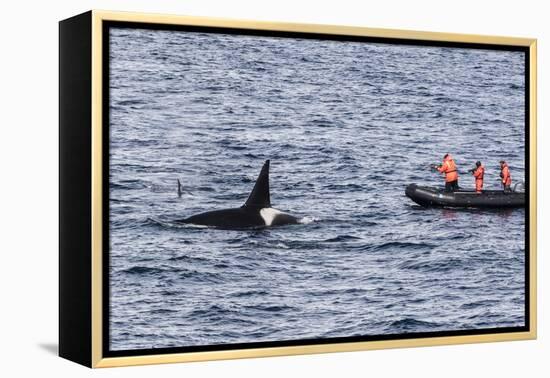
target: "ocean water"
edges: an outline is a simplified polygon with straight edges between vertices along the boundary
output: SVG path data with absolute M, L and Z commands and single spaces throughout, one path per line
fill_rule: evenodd
M 524 55 L 520 52 L 413 46 L 117 28 L 110 31 L 110 349 L 120 350 L 322 338 L 513 327 L 525 325 L 525 210 L 500 211 L 425 209 L 417 206 L 403 194 L 408 183 L 442 186 L 443 178 L 427 168 L 448 152 L 454 156 L 461 173 L 460 186 L 473 188 L 474 180 L 467 172 L 480 159 L 487 168 L 485 188 L 498 188 L 498 160 L 508 160 L 514 183 L 523 180 L 525 164 Z M 305 218 L 303 224 L 252 230 L 224 230 L 176 225 L 174 220 L 205 211 L 243 205 L 266 158 L 271 160 L 271 202 L 277 208 Z M 184 194 L 177 197 L 177 178 L 183 183 Z

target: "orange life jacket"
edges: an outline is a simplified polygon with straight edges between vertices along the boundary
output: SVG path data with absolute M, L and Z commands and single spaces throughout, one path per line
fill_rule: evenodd
M 445 173 L 445 181 L 447 182 L 451 182 L 457 180 L 458 180 L 458 174 L 456 165 L 454 161 L 450 155 L 445 159 L 444 160 L 442 166 L 438 168 L 439 172 L 444 173 Z
M 507 164 L 505 162 L 502 167 L 501 174 L 502 180 L 502 184 L 506 186 L 510 186 L 512 182 L 509 168 Z
M 473 173 L 473 175 L 475 178 L 475 182 L 476 190 L 477 192 L 481 192 L 483 186 L 484 168 L 481 164 Z

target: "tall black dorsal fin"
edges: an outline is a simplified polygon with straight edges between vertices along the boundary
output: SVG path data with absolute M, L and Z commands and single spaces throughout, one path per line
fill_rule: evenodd
M 270 161 L 266 160 L 257 179 L 253 189 L 243 207 L 249 207 L 266 208 L 271 207 L 270 199 L 269 180 L 269 169 Z

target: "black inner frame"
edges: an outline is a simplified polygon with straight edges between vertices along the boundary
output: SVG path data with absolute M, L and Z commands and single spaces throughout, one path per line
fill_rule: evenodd
M 102 294 L 103 302 L 102 315 L 103 319 L 102 340 L 103 357 L 117 357 L 212 351 L 295 346 L 318 344 L 333 344 L 355 342 L 425 338 L 475 335 L 498 334 L 516 332 L 528 332 L 530 328 L 530 224 L 530 140 L 530 60 L 529 47 L 492 44 L 452 42 L 357 36 L 351 36 L 315 33 L 255 30 L 232 28 L 178 25 L 114 21 L 102 21 L 102 62 L 103 66 L 102 89 L 102 106 L 103 112 L 102 125 L 103 135 L 102 144 L 103 216 L 102 222 L 103 232 L 103 262 L 102 273 L 103 281 Z M 109 188 L 110 104 L 110 89 L 109 85 L 110 65 L 109 53 L 110 49 L 109 31 L 111 27 L 122 28 L 164 30 L 242 35 L 263 36 L 286 38 L 346 41 L 441 47 L 447 47 L 509 51 L 522 51 L 525 57 L 525 190 L 527 194 L 525 210 L 525 281 L 524 326 L 448 331 L 424 332 L 315 339 L 287 340 L 276 341 L 173 347 L 149 349 L 110 350 L 110 295 L 109 268 L 110 258 L 109 209 L 110 205 Z

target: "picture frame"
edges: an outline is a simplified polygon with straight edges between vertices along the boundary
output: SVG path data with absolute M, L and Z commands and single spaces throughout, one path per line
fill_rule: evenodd
M 60 168 L 59 280 L 59 356 L 92 368 L 179 362 L 353 351 L 406 347 L 536 339 L 536 232 L 537 186 L 536 163 L 536 39 L 382 29 L 361 27 L 265 22 L 180 16 L 102 11 L 95 10 L 61 21 L 59 25 L 59 129 Z M 259 38 L 272 38 L 275 46 L 280 41 L 314 41 L 321 48 L 332 50 L 347 42 L 380 46 L 459 49 L 493 52 L 496 64 L 499 53 L 513 52 L 521 55 L 519 60 L 523 68 L 522 87 L 514 88 L 522 94 L 523 136 L 525 196 L 523 239 L 518 241 L 524 251 L 520 265 L 523 301 L 516 309 L 520 314 L 522 325 L 425 330 L 399 333 L 355 333 L 321 337 L 300 337 L 289 339 L 256 339 L 240 334 L 236 341 L 178 344 L 177 339 L 165 345 L 152 336 L 151 347 L 133 347 L 112 349 L 113 327 L 111 315 L 117 305 L 111 297 L 114 288 L 111 282 L 119 270 L 111 270 L 113 262 L 111 226 L 110 181 L 115 175 L 110 164 L 119 157 L 110 154 L 114 137 L 110 129 L 116 109 L 111 101 L 114 97 L 113 72 L 125 72 L 140 61 L 118 56 L 114 40 L 119 37 L 122 45 L 127 42 L 147 46 L 150 38 L 136 39 L 128 30 L 201 35 L 201 43 L 190 44 L 186 53 L 205 45 L 211 36 L 247 37 L 249 41 Z M 176 185 L 174 179 L 174 194 L 186 191 L 185 183 Z M 256 166 L 251 166 L 245 174 L 256 174 Z M 112 61 L 125 58 L 125 66 Z M 131 335 L 120 344 L 134 342 Z M 409 206 L 413 205 L 402 193 L 403 201 Z M 226 58 L 243 51 L 235 49 Z M 223 51 L 225 44 L 218 44 L 218 51 Z M 111 34 L 117 28 L 125 32 Z M 161 52 L 167 45 L 156 46 Z M 209 338 L 203 334 L 196 340 Z M 123 125 L 131 124 L 125 117 Z M 244 100 L 252 100 L 252 94 Z

